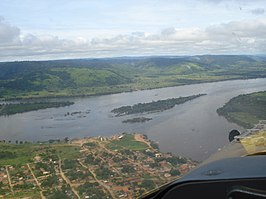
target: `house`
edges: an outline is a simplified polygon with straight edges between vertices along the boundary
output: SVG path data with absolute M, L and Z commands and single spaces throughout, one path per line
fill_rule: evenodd
M 155 156 L 157 158 L 162 157 L 162 154 L 160 153 L 156 153 Z

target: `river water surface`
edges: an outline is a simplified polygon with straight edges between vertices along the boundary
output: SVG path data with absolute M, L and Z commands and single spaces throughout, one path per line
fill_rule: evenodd
M 228 143 L 228 132 L 232 129 L 236 128 L 243 131 L 244 129 L 234 124 L 229 122 L 224 118 L 217 115 L 216 110 L 232 98 L 240 94 L 245 94 L 253 92 L 266 90 L 266 79 L 237 80 L 189 85 L 133 92 L 82 98 L 67 98 L 67 100 L 76 102 L 70 107 L 53 108 L 8 116 L 0 116 L 0 140 L 14 140 L 40 141 L 67 137 L 74 138 L 81 138 L 89 136 L 108 136 L 126 131 L 127 132 L 138 132 L 146 134 L 152 140 L 158 141 L 162 151 L 167 151 L 182 155 L 197 160 L 203 160 L 205 159 Z M 122 120 L 139 116 L 140 115 L 134 115 L 119 117 L 115 117 L 110 111 L 114 108 L 126 105 L 132 105 L 138 103 L 148 102 L 175 97 L 194 95 L 202 93 L 206 95 L 177 106 L 172 109 L 161 112 L 143 115 L 154 119 L 145 123 L 122 123 Z M 81 111 L 81 113 L 71 115 L 71 113 Z M 70 115 L 65 116 L 69 111 Z

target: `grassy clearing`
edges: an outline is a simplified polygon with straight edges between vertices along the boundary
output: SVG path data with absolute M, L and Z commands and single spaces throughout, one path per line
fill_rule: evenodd
M 79 146 L 65 145 L 57 144 L 59 145 L 53 145 L 52 148 L 54 148 L 60 157 L 64 159 L 74 159 L 78 158 L 79 154 L 80 154 L 79 152 L 80 148 Z
M 14 195 L 10 194 L 11 195 L 5 195 L 5 198 L 11 198 L 9 199 L 13 198 L 11 199 L 18 198 L 28 198 L 37 199 L 41 199 L 40 192 L 38 190 L 34 189 L 30 190 L 28 190 L 16 192 L 15 193 Z
M 0 143 L 0 153 L 2 153 L 7 152 L 7 151 L 15 154 L 15 157 L 9 158 L 1 158 L 0 161 L 0 166 L 9 165 L 20 165 L 25 164 L 32 161 L 33 158 L 36 151 L 36 145 L 28 144 L 19 145 L 11 144 Z
M 24 144 L 20 145 L 12 144 L 0 143 L 0 155 L 4 153 L 11 152 L 10 157 L 2 158 L 0 158 L 0 166 L 9 165 L 20 165 L 32 162 L 36 154 L 46 149 L 47 149 L 48 146 L 50 150 L 55 149 L 57 154 L 62 158 L 65 159 L 73 159 L 77 158 L 80 153 L 79 154 L 80 147 L 76 146 L 73 146 L 65 144 L 66 145 L 60 144 L 55 144 L 51 145 L 45 144 L 40 145 L 34 144 Z
M 138 141 L 137 142 L 134 138 L 134 135 L 129 134 L 125 134 L 123 138 L 119 140 L 114 140 L 108 144 L 108 147 L 113 150 L 119 150 L 126 149 L 138 151 L 141 150 L 146 150 L 148 147 L 148 145 L 142 142 Z

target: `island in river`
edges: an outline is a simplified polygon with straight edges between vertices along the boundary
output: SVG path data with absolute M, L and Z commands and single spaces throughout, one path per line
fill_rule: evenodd
M 197 95 L 193 95 L 185 97 L 173 98 L 162 100 L 155 101 L 147 103 L 139 103 L 132 106 L 124 106 L 117 108 L 113 109 L 111 112 L 117 114 L 114 116 L 120 116 L 133 114 L 149 112 L 154 112 L 167 110 L 172 108 L 176 105 L 185 103 L 186 102 L 205 95 L 207 94 L 199 94 Z
M 122 123 L 141 123 L 146 122 L 152 120 L 152 118 L 140 117 L 135 117 L 137 118 L 126 119 L 128 120 L 123 120 Z
M 0 104 L 0 116 L 3 115 L 10 115 L 14 114 L 27 112 L 32 111 L 41 110 L 39 109 L 53 108 L 69 106 L 74 104 L 74 102 L 65 101 L 51 102 L 46 102 L 42 101 L 44 102 L 32 102 L 22 103 L 24 102 L 18 103 L 14 103 Z

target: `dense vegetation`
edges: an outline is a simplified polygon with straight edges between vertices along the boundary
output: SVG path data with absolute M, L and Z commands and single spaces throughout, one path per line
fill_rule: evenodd
M 120 116 L 124 115 L 140 113 L 149 112 L 162 111 L 173 108 L 176 105 L 181 104 L 194 99 L 202 96 L 206 94 L 197 94 L 199 95 L 194 95 L 186 97 L 173 98 L 164 100 L 160 100 L 147 103 L 139 103 L 132 106 L 123 106 L 118 108 L 112 109 L 114 110 L 110 111 L 116 114 L 116 116 Z
M 12 159 L 17 157 L 17 154 L 15 152 L 7 151 L 0 151 L 0 159 Z
M 27 103 L 9 104 L 4 104 L 0 105 L 0 115 L 10 115 L 14 114 L 27 112 L 32 111 L 49 108 L 53 108 L 60 107 L 69 106 L 75 103 L 71 102 L 68 102 L 68 101 L 66 102 L 37 102 Z
M 205 55 L 201 56 L 173 57 L 150 57 L 128 58 L 90 59 L 46 61 L 0 62 L 0 98 L 8 99 L 13 98 L 28 98 L 68 96 L 76 96 L 106 94 L 143 89 L 147 89 L 196 83 L 234 79 L 253 78 L 266 77 L 266 58 L 257 56 L 216 55 Z
M 259 120 L 265 120 L 266 118 L 266 91 L 262 92 L 258 92 L 244 95 L 240 95 L 232 99 L 228 102 L 221 108 L 220 107 L 217 111 L 218 114 L 223 116 L 230 121 L 234 122 L 246 128 L 252 128 L 254 124 L 257 124 Z

